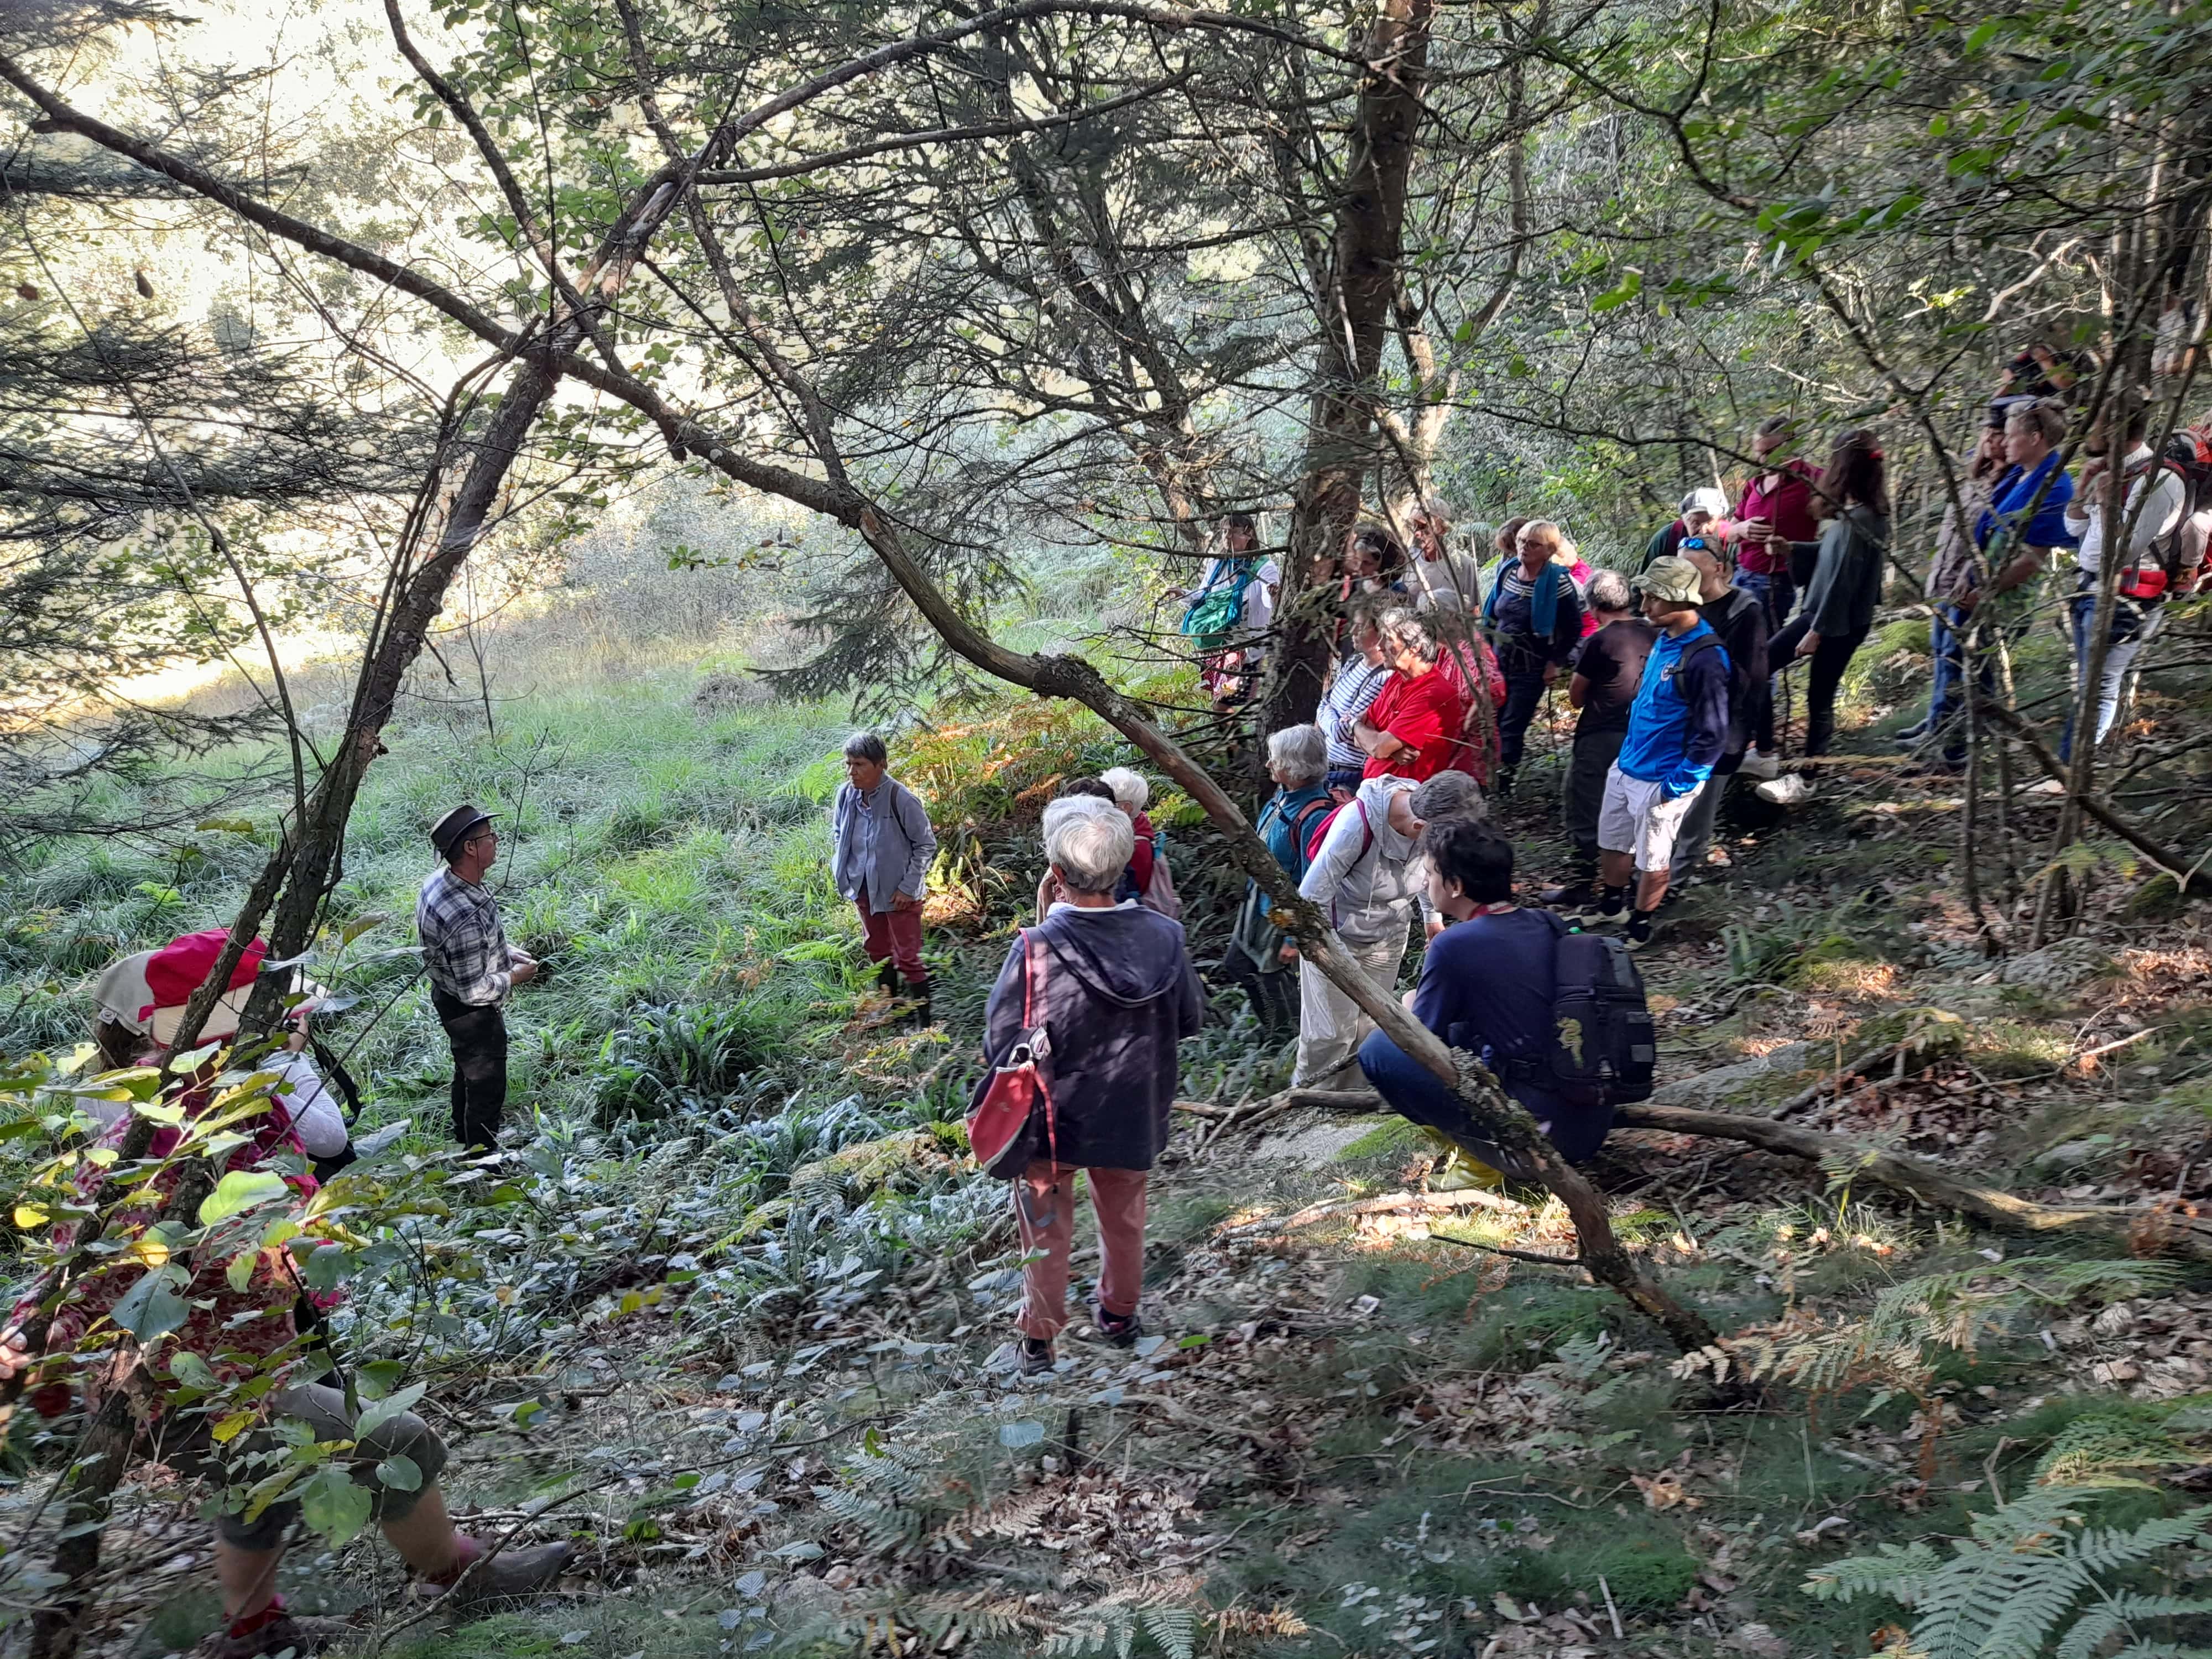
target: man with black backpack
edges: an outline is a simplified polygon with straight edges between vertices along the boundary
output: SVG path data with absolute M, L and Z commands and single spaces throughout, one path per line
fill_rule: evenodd
M 1609 1131 L 1614 1104 L 1649 1097 L 1656 1053 L 1641 982 L 1620 939 L 1571 932 L 1553 912 L 1516 907 L 1512 897 L 1512 845 L 1480 820 L 1462 817 L 1435 824 L 1425 836 L 1429 899 L 1449 925 L 1428 946 L 1419 985 L 1407 1000 L 1413 1015 L 1451 1047 L 1473 1053 L 1494 1073 L 1569 1162 L 1594 1156 Z M 1367 1038 L 1358 1054 L 1362 1073 L 1395 1112 L 1447 1137 L 1468 1156 L 1459 1161 L 1463 1179 L 1495 1185 L 1500 1174 L 1532 1179 L 1481 1133 L 1454 1092 L 1379 1030 Z

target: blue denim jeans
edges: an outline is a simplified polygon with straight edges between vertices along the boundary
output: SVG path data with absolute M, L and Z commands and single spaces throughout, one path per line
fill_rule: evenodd
M 1945 761 L 1955 764 L 1965 760 L 1968 745 L 1964 691 L 1967 636 L 1973 623 L 1971 612 L 1948 603 L 1935 605 L 1931 625 L 1933 664 L 1928 724 L 1929 736 L 1948 724 L 1942 751 Z M 1994 696 L 1996 686 L 1995 662 L 1985 653 L 1977 665 L 1978 689 L 1984 698 Z
M 1796 596 L 1794 584 L 1786 571 L 1766 573 L 1753 572 L 1739 567 L 1733 574 L 1731 585 L 1758 598 L 1766 613 L 1770 633 L 1780 628 L 1795 605 Z
M 1481 1134 L 1455 1092 L 1378 1030 L 1368 1036 L 1358 1052 L 1359 1068 L 1391 1109 L 1413 1122 L 1439 1130 L 1486 1163 L 1518 1179 L 1534 1179 L 1534 1170 L 1522 1168 Z M 1528 1109 L 1563 1157 L 1577 1164 L 1595 1155 L 1612 1126 L 1612 1112 L 1608 1108 L 1586 1109 L 1570 1106 L 1549 1091 L 1517 1085 L 1510 1092 Z

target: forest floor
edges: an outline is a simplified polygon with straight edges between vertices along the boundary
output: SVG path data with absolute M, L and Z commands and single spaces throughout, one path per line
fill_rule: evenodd
M 826 712 L 690 705 L 674 684 L 516 708 L 500 739 L 427 727 L 394 745 L 360 817 L 343 910 L 399 912 L 421 872 L 414 830 L 458 787 L 517 813 L 509 915 L 556 966 L 549 988 L 516 1008 L 517 1101 L 539 1109 L 537 1132 L 495 1171 L 461 1172 L 441 1150 L 441 1051 L 405 959 L 380 956 L 372 928 L 335 969 L 383 1018 L 358 1048 L 374 1123 L 415 1122 L 354 1181 L 362 1223 L 385 1242 L 358 1267 L 344 1358 L 404 1358 L 456 1455 L 446 1479 L 466 1525 L 577 1543 L 575 1571 L 539 1605 L 456 1627 L 411 1603 L 380 1542 L 303 1543 L 286 1568 L 295 1605 L 354 1614 L 362 1650 L 435 1659 L 878 1651 L 1849 1656 L 1887 1646 L 1910 1616 L 1887 1599 L 1816 1600 L 1808 1574 L 1883 1544 L 1949 1535 L 2061 1464 L 2127 1472 L 2094 1500 L 2106 1524 L 2185 1509 L 2212 1458 L 2212 1273 L 2089 1241 L 1991 1234 L 1911 1206 L 1859 1177 L 1718 1141 L 1622 1130 L 1593 1170 L 1645 1264 L 1756 1359 L 1762 1335 L 1786 1374 L 1747 1401 L 1684 1371 L 1656 1329 L 1582 1273 L 1493 1255 L 1571 1248 L 1564 1218 L 1534 1197 L 1422 1198 L 1431 1149 L 1397 1121 L 1358 1109 L 1276 1115 L 1252 1132 L 1194 1111 L 1153 1182 L 1143 1342 L 1126 1352 L 1076 1336 L 1043 1386 L 1015 1376 L 1006 1340 L 1019 1273 L 1002 1188 L 963 1172 L 950 1128 L 1011 907 L 1036 865 L 1033 803 L 1054 775 L 1103 763 L 1111 745 L 1073 716 L 1015 703 L 933 738 L 913 759 L 969 887 L 939 906 L 939 1028 L 894 1027 L 865 993 L 846 918 L 820 875 L 836 720 Z M 2212 942 L 2197 911 L 2167 914 L 2115 874 L 2094 892 L 2094 922 L 2032 954 L 1984 957 L 1954 863 L 1943 788 L 1867 766 L 1782 825 L 1738 824 L 1644 964 L 1662 1030 L 1662 1102 L 1767 1113 L 1925 1157 L 2030 1197 L 2186 1203 L 2212 1198 Z M 82 981 L 115 947 L 195 924 L 248 857 L 215 832 L 202 858 L 168 869 L 113 848 L 58 849 L 7 893 L 9 969 L 21 988 L 0 1050 L 72 1038 Z M 144 1657 L 188 1650 L 214 1618 L 202 1523 L 152 1470 L 117 1516 L 93 1653 Z M 1214 1111 L 1268 1096 L 1288 1068 L 1228 992 L 1185 1055 L 1184 1091 Z M 1556 872 L 1557 837 L 1541 768 L 1504 811 L 1532 886 Z M 1916 1021 L 1942 1030 L 1905 1064 L 1832 1075 L 1876 1036 Z M 1183 875 L 1206 844 L 1190 832 L 1177 866 L 1201 939 L 1233 896 Z M 0 1522 L 38 1546 L 26 1478 Z M 18 1429 L 17 1468 L 53 1454 Z

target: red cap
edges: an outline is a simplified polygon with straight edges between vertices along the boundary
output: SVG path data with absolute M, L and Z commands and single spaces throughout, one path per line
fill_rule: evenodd
M 178 938 L 152 955 L 146 964 L 146 981 L 155 1008 L 182 1007 L 206 980 L 229 940 L 228 929 L 218 927 Z M 246 946 L 229 979 L 226 990 L 250 986 L 256 978 L 266 952 L 264 942 L 257 937 Z

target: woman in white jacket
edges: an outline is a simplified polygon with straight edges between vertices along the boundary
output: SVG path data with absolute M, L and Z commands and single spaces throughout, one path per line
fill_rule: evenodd
M 1347 949 L 1370 978 L 1385 992 L 1393 994 L 1408 945 L 1410 920 L 1417 908 L 1426 914 L 1425 867 L 1419 849 L 1419 839 L 1427 821 L 1481 813 L 1485 807 L 1478 784 L 1464 772 L 1444 771 L 1422 783 L 1389 775 L 1368 780 L 1329 823 L 1321 848 L 1300 884 L 1301 895 L 1323 908 Z M 1356 1052 L 1374 1025 L 1356 1004 L 1309 963 L 1300 963 L 1300 1024 L 1293 1087 L 1357 1088 Z

